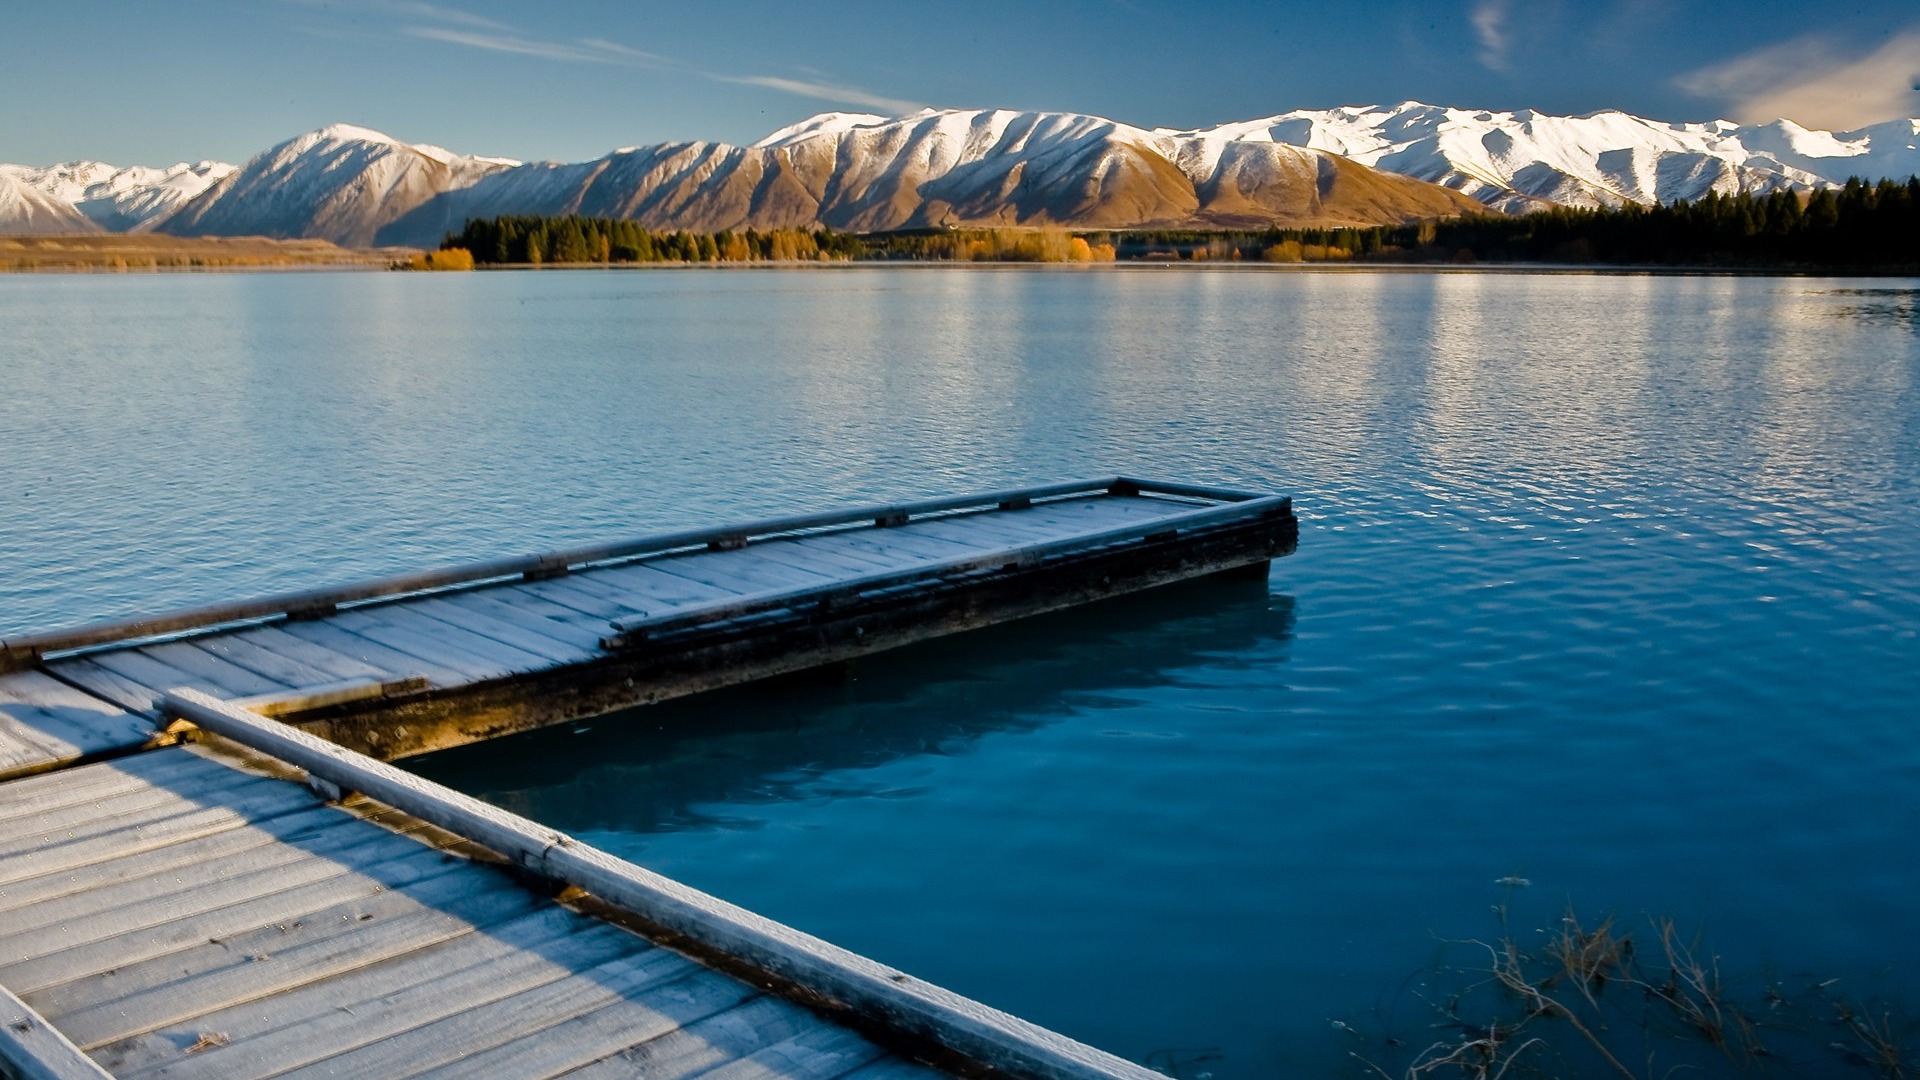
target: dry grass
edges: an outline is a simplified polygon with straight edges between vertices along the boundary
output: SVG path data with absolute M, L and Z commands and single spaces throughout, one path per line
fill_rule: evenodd
M 176 237 L 148 234 L 97 234 L 72 236 L 0 236 L 0 271 L 39 272 L 205 271 L 313 267 L 384 269 L 417 254 L 411 249 L 348 250 L 322 240 L 278 240 L 261 237 Z
M 1447 942 L 1477 958 L 1460 967 L 1441 967 L 1420 997 L 1438 1014 L 1432 1027 L 1449 1032 L 1408 1056 L 1403 1048 L 1422 1045 L 1388 1031 L 1380 1053 L 1351 1055 L 1382 1080 L 1430 1080 L 1440 1076 L 1487 1080 L 1514 1076 L 1565 1077 L 1593 1074 L 1648 1080 L 1684 1075 L 1749 1074 L 1763 1076 L 1829 1075 L 1834 1065 L 1886 1080 L 1907 1080 L 1920 1023 L 1877 999 L 1864 1004 L 1834 989 L 1837 979 L 1808 983 L 1803 1002 L 1791 1002 L 1777 982 L 1743 983 L 1723 977 L 1720 957 L 1705 950 L 1698 938 L 1686 939 L 1669 917 L 1648 919 L 1648 935 L 1659 947 L 1636 951 L 1634 936 L 1609 916 L 1589 925 L 1570 908 L 1529 949 L 1508 930 L 1505 906 L 1495 908 L 1502 931 L 1496 939 Z M 1373 1058 L 1399 1059 L 1392 1073 Z M 1338 1021 L 1335 1026 L 1363 1038 L 1355 1028 Z

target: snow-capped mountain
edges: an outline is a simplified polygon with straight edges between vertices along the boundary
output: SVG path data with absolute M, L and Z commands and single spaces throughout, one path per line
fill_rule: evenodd
M 711 230 L 821 225 L 854 231 L 951 225 L 1063 225 L 1090 228 L 1377 224 L 1454 214 L 1484 206 L 1514 212 L 1549 205 L 1595 206 L 1694 200 L 1710 191 L 1767 193 L 1920 173 L 1920 120 L 1901 120 L 1843 133 L 1810 130 L 1785 120 L 1757 125 L 1659 122 L 1608 110 L 1579 118 L 1406 104 L 1298 111 L 1204 129 L 1149 130 L 1083 114 L 986 110 L 927 110 L 900 118 L 832 111 L 783 128 L 748 146 L 695 142 L 626 148 L 592 161 L 568 164 L 467 156 L 341 124 L 273 146 L 241 168 L 213 162 L 154 169 L 81 162 L 38 169 L 0 164 L 0 233 L 155 229 L 166 233 L 321 238 L 352 246 L 382 243 L 430 246 L 474 215 L 579 213 L 630 218 L 660 229 Z
M 203 161 L 191 164 L 182 162 L 166 168 L 135 166 L 123 168 L 100 162 L 75 161 L 38 169 L 0 164 L 0 173 L 8 174 L 51 197 L 68 204 L 108 231 L 137 232 L 146 230 L 237 168 L 223 162 Z
M 369 246 L 380 228 L 438 194 L 467 187 L 491 173 L 518 164 L 505 159 L 468 157 L 426 144 L 408 144 L 368 129 L 339 124 L 302 135 L 269 149 L 219 181 L 154 226 L 157 231 L 175 235 L 258 235 L 279 238 L 319 238 L 347 246 Z
M 1497 209 L 1518 212 L 1544 205 L 1599 206 L 1691 200 L 1713 192 L 1800 190 L 1842 183 L 1850 176 L 1902 178 L 1920 172 L 1919 121 L 1901 120 L 1843 133 L 1808 130 L 1786 120 L 1744 127 L 1724 120 L 1705 123 L 1666 123 L 1608 110 L 1578 117 L 1552 116 L 1531 111 L 1485 112 L 1405 102 L 1397 106 L 1304 110 L 1207 129 L 1157 132 L 1210 149 L 1269 141 L 1326 150 L 1381 169 L 1435 182 L 1468 194 Z
M 56 235 L 100 232 L 100 228 L 70 203 L 51 196 L 8 172 L 0 171 L 0 235 Z
M 1090 115 L 993 110 L 927 110 L 904 118 L 830 112 L 776 132 L 747 148 L 717 143 L 684 143 L 625 149 L 585 164 L 534 163 L 496 173 L 469 187 L 434 199 L 379 233 L 380 243 L 429 244 L 475 215 L 577 213 L 635 219 L 653 227 L 705 231 L 823 225 L 853 231 L 960 225 L 1063 225 L 1098 228 L 1373 224 L 1464 212 L 1476 205 L 1436 186 L 1387 175 L 1322 151 L 1276 144 L 1250 145 L 1195 166 L 1177 139 Z

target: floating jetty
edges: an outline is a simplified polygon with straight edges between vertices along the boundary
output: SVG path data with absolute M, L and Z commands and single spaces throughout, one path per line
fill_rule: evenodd
M 939 1075 L 1080 1078 L 1158 1075 L 732 906 L 385 763 L 395 758 L 864 655 L 900 645 L 1206 574 L 1261 574 L 1297 540 L 1288 498 L 1127 478 L 1108 478 L 679 532 L 8 639 L 0 652 L 0 1069 L 22 1077 L 609 1076 L 887 1080 Z

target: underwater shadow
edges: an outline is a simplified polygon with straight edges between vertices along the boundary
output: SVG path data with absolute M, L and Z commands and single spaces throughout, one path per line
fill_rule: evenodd
M 829 668 L 716 691 L 409 759 L 404 768 L 563 830 L 666 831 L 714 824 L 700 805 L 833 797 L 818 781 L 827 772 L 866 769 L 918 754 L 963 754 L 985 734 L 1033 730 L 1132 690 L 1166 687 L 1185 669 L 1206 665 L 1216 670 L 1286 662 L 1294 631 L 1294 597 L 1269 593 L 1267 582 L 1222 578 L 1197 580 L 875 654 L 848 668 Z M 886 797 L 894 792 L 860 787 L 855 779 L 843 794 Z

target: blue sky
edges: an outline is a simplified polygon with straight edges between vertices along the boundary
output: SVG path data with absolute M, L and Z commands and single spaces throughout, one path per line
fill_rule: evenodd
M 1468 107 L 1577 113 L 1612 107 L 1664 119 L 1791 117 L 1809 125 L 1847 127 L 1920 112 L 1920 6 L 1911 1 L 1825 4 L 1755 0 L 1735 6 L 1686 0 L 1459 0 L 1441 3 L 1156 3 L 1151 0 L 1045 0 L 972 3 L 553 0 L 535 5 L 475 0 L 272 0 L 157 3 L 9 0 L 0 45 L 0 160 L 34 165 L 78 158 L 157 164 L 201 157 L 240 161 L 275 142 L 336 120 L 472 153 L 581 161 L 620 146 L 678 139 L 750 140 L 816 112 L 837 108 L 897 114 L 923 105 L 1085 111 L 1144 126 L 1203 126 L 1300 108 L 1415 100 Z

